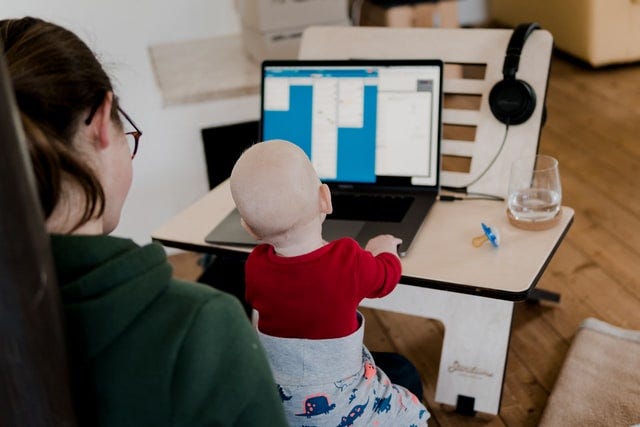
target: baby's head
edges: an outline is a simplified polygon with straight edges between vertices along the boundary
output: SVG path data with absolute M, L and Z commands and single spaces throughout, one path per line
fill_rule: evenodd
M 331 212 L 331 205 L 328 187 L 321 183 L 311 163 L 305 153 L 294 144 L 281 140 L 273 140 L 253 145 L 240 156 L 231 173 L 230 184 L 232 196 L 243 220 L 253 233 L 261 240 L 270 240 L 288 231 L 307 224 L 316 219 L 321 223 L 325 215 Z

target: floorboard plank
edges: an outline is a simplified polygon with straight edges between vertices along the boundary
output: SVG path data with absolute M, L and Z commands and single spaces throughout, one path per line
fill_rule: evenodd
M 529 426 L 533 427 L 538 425 L 543 409 L 548 397 L 548 391 L 540 384 L 532 373 L 529 367 L 516 352 L 510 349 L 508 356 L 504 388 L 500 413 L 500 417 L 506 425 L 515 426 Z

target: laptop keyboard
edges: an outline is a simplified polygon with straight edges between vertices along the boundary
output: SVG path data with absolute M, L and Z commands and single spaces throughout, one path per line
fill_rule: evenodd
M 334 193 L 332 195 L 333 213 L 327 218 L 334 219 L 371 221 L 392 222 L 401 222 L 414 199 L 410 196 L 378 195 L 362 195 Z

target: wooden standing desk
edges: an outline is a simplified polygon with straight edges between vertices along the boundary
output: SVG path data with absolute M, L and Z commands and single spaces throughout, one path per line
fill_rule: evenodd
M 406 256 L 402 259 L 403 275 L 400 285 L 389 295 L 383 298 L 362 301 L 364 306 L 436 319 L 444 323 L 445 331 L 435 397 L 436 401 L 454 406 L 462 413 L 484 412 L 496 415 L 499 411 L 514 302 L 524 300 L 534 288 L 543 271 L 572 223 L 574 211 L 565 206 L 558 226 L 544 231 L 526 231 L 514 227 L 507 220 L 505 202 L 470 200 L 469 201 L 437 202 L 428 215 Z M 227 180 L 152 233 L 152 239 L 167 246 L 202 252 L 250 251 L 246 248 L 208 244 L 204 241 L 205 237 L 234 207 Z M 496 248 L 487 243 L 476 249 L 471 242 L 472 238 L 482 234 L 481 221 L 500 230 L 501 246 Z

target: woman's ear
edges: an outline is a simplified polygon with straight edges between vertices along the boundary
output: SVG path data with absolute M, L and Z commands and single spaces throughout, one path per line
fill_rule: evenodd
M 107 148 L 111 142 L 111 135 L 110 131 L 111 121 L 111 114 L 113 103 L 113 92 L 107 92 L 102 102 L 95 112 L 93 119 L 90 125 L 93 127 L 93 132 L 97 137 L 98 147 L 102 149 Z
M 328 215 L 332 213 L 333 209 L 332 208 L 331 193 L 329 188 L 327 184 L 322 184 L 319 188 L 320 209 L 321 213 Z
M 241 218 L 241 224 L 244 229 L 253 237 L 257 240 L 261 240 L 261 237 L 256 234 L 251 227 L 247 224 L 243 218 Z

